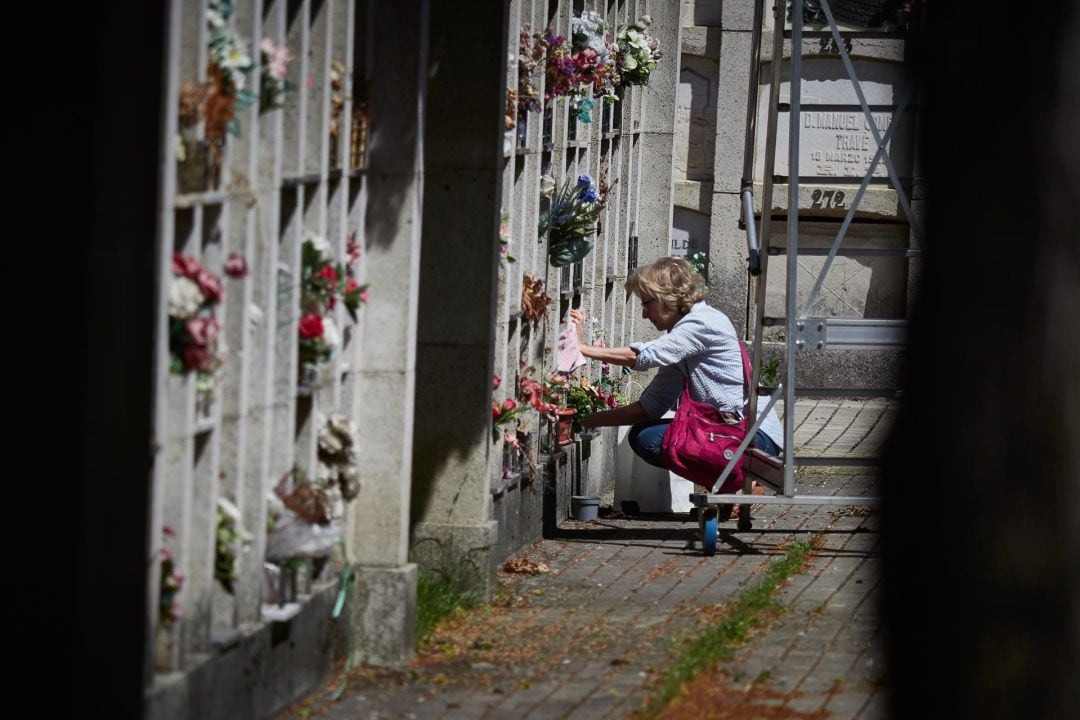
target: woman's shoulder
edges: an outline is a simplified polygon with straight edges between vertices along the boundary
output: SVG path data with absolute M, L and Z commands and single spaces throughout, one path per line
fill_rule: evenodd
M 699 301 L 691 309 L 685 319 L 690 321 L 694 326 L 703 328 L 724 335 L 735 335 L 735 330 L 733 324 L 726 314 L 703 301 Z

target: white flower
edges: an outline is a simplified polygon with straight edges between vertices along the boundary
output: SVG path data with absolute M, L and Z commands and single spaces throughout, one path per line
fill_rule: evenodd
M 238 527 L 242 521 L 242 516 L 238 507 L 231 501 L 223 497 L 219 497 L 217 501 L 218 509 Z
M 341 343 L 341 336 L 332 318 L 324 317 L 323 322 L 324 331 L 323 336 L 324 340 L 328 346 L 332 349 L 339 347 Z
M 263 312 L 259 306 L 255 303 L 249 303 L 249 331 L 255 331 L 262 322 L 263 318 Z
M 197 284 L 188 278 L 184 277 L 174 277 L 169 294 L 169 316 L 181 319 L 187 319 L 191 317 L 197 312 L 203 301 L 203 295 Z
M 345 415 L 339 413 L 331 416 L 328 421 L 328 425 L 336 432 L 348 436 L 350 441 L 349 444 L 352 445 L 352 438 L 356 432 L 356 427 L 352 421 Z
M 225 19 L 216 9 L 208 9 L 206 13 L 206 18 L 209 25 L 214 28 L 219 29 L 224 28 L 226 23 Z
M 305 229 L 304 234 L 304 242 L 310 242 L 315 250 L 318 252 L 322 260 L 330 263 L 333 259 L 333 248 L 327 239 L 321 236 L 317 235 L 311 231 Z
M 541 197 L 549 198 L 555 190 L 556 184 L 552 176 L 548 175 L 541 176 L 540 187 L 540 191 Z

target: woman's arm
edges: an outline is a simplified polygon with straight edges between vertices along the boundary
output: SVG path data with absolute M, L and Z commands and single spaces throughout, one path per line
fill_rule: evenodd
M 645 419 L 649 416 L 639 401 L 611 410 L 592 414 L 588 416 L 581 421 L 582 426 L 587 429 L 599 427 L 630 425 Z
M 635 367 L 637 354 L 631 347 L 611 348 L 585 345 L 583 329 L 583 315 L 580 310 L 571 309 L 569 313 L 571 320 L 575 325 L 580 351 L 587 358 L 622 366 Z

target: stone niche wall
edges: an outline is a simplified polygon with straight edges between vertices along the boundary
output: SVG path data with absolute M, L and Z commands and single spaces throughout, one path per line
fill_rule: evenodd
M 697 252 L 703 252 L 708 256 L 709 248 L 710 220 L 708 215 L 681 207 L 676 206 L 674 212 L 671 245 L 669 255 L 677 257 L 687 257 Z
M 838 55 L 824 57 L 804 56 L 799 155 L 799 245 L 801 249 L 830 247 L 877 149 L 870 121 L 863 113 L 852 84 Z M 811 317 L 903 318 L 907 312 L 910 265 L 906 257 L 844 257 L 841 253 L 834 260 L 809 313 Z M 910 198 L 913 172 L 915 114 L 909 105 L 902 114 L 898 108 L 911 80 L 903 65 L 890 59 L 854 58 L 853 62 L 875 124 L 882 138 L 891 126 L 896 128 L 886 150 L 906 195 Z M 882 159 L 876 167 L 841 248 L 909 248 L 909 221 Z M 784 215 L 788 206 L 789 148 L 788 126 L 790 113 L 779 112 L 775 172 L 777 181 L 770 206 Z M 786 263 L 782 255 L 769 262 L 765 315 L 783 317 Z M 797 295 L 800 309 L 824 264 L 824 257 L 801 254 L 798 262 Z M 757 139 L 755 173 L 755 202 L 760 216 L 766 144 L 763 130 Z M 781 219 L 772 222 L 769 245 L 785 247 L 787 243 L 788 224 Z M 766 128 L 769 88 L 763 84 L 758 99 L 758 128 Z M 781 71 L 780 103 L 790 102 L 790 68 L 786 61 Z M 785 335 L 782 327 L 766 328 L 764 339 L 779 341 Z M 765 83 L 772 74 L 767 62 L 760 73 Z
M 692 55 L 683 55 L 676 101 L 675 181 L 707 181 L 712 179 L 716 134 L 716 97 L 717 67 L 715 61 Z

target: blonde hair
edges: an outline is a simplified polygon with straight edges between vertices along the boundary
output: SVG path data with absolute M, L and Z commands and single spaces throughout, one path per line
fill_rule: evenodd
M 626 280 L 625 287 L 628 291 L 637 293 L 645 299 L 655 297 L 665 306 L 682 314 L 688 313 L 694 304 L 704 299 L 704 280 L 684 258 L 665 257 L 634 271 Z

